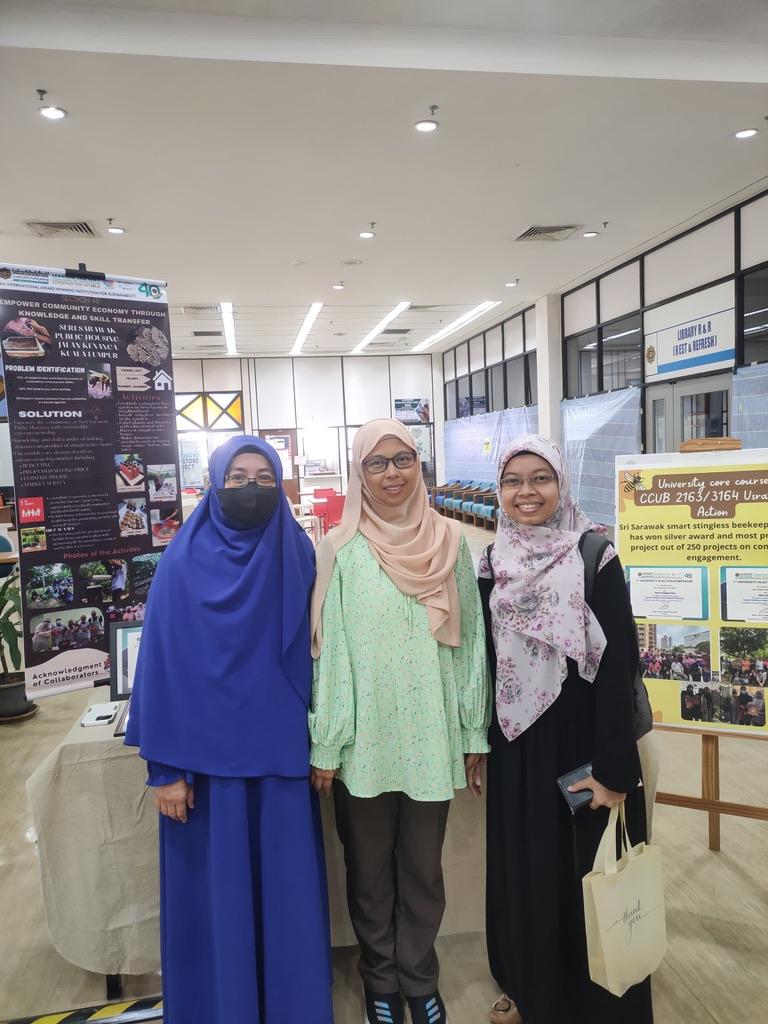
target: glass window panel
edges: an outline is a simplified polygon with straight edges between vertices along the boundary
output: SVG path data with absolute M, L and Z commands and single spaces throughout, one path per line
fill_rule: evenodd
M 525 347 L 526 351 L 530 351 L 536 348 L 536 320 L 535 309 L 529 309 L 524 313 L 525 329 Z
M 470 349 L 470 369 L 472 372 L 483 369 L 485 364 L 484 347 L 484 339 L 483 335 L 479 335 L 478 337 L 471 339 L 469 343 Z
M 486 385 L 486 378 L 485 371 L 481 370 L 471 375 L 472 393 L 472 415 L 477 415 L 487 412 Z
M 575 336 L 567 341 L 567 397 L 578 397 L 598 392 L 597 333 L 595 329 L 584 334 Z
M 504 325 L 504 354 L 506 360 L 523 352 L 523 321 L 522 314 L 508 321 Z
M 485 338 L 486 360 L 486 365 L 491 366 L 503 361 L 502 331 L 501 325 L 498 325 L 486 333 Z
M 467 343 L 464 343 L 456 348 L 456 376 L 459 377 L 466 375 L 469 371 L 468 354 L 468 347 Z
M 640 313 L 616 322 L 602 329 L 603 349 L 603 390 L 608 390 L 641 384 L 642 323 Z
M 443 354 L 443 363 L 444 377 L 445 381 L 454 380 L 456 375 L 455 370 L 455 354 L 453 348 Z
M 459 418 L 465 417 L 471 415 L 470 390 L 470 380 L 468 375 L 458 379 L 458 398 L 457 413 Z
M 503 364 L 498 364 L 489 369 L 490 389 L 490 405 L 491 411 L 498 411 L 503 410 L 505 406 L 504 399 L 504 375 L 505 369 Z
M 744 363 L 748 365 L 754 362 L 768 362 L 768 268 L 744 277 Z
M 666 403 L 666 398 L 653 399 L 652 408 L 653 436 L 653 452 L 658 453 L 667 451 L 667 437 L 666 428 L 667 424 Z
M 446 419 L 455 419 L 457 414 L 456 401 L 456 386 L 454 381 L 452 381 L 445 387 L 445 411 Z
M 507 408 L 515 408 L 521 407 L 526 404 L 525 397 L 525 382 L 523 357 L 519 357 L 508 361 L 504 364 L 506 373 L 507 391 Z
M 681 407 L 682 440 L 686 441 L 699 438 L 720 437 L 728 436 L 728 394 L 727 390 L 683 396 L 680 397 Z
M 526 356 L 528 365 L 529 381 L 529 388 L 530 400 L 528 404 L 534 405 L 538 404 L 537 360 L 536 352 L 533 352 Z

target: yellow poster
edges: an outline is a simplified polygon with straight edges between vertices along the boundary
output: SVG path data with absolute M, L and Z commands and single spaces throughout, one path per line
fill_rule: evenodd
M 677 727 L 767 735 L 764 691 L 768 680 L 768 449 L 719 453 L 622 456 L 616 459 L 617 548 L 624 567 L 639 636 L 643 674 L 657 722 Z

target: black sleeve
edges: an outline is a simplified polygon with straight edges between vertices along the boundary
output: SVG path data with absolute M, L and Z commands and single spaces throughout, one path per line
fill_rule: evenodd
M 494 584 L 492 580 L 481 576 L 478 580 L 481 601 L 485 626 L 486 646 L 488 660 L 491 676 L 491 680 L 495 685 L 496 675 L 496 653 L 492 635 L 490 601 L 490 597 Z
M 615 792 L 629 792 L 635 788 L 640 778 L 640 765 L 634 727 L 634 681 L 639 663 L 639 651 L 636 630 L 623 570 L 619 558 L 615 556 L 597 575 L 590 605 L 604 632 L 607 643 L 594 684 L 595 698 L 595 742 L 592 760 L 594 778 Z

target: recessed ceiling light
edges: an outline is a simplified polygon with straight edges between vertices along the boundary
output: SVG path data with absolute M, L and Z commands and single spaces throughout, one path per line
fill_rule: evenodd
M 734 133 L 737 139 L 745 139 L 754 137 L 758 132 L 758 130 L 753 128 L 747 128 L 738 131 Z
M 508 288 L 513 288 L 517 286 L 518 284 L 519 279 L 515 279 L 515 280 L 507 282 L 504 286 Z
M 228 356 L 229 355 L 237 355 L 237 351 L 233 310 L 233 304 L 230 302 L 221 302 L 220 307 Z
M 595 231 L 587 231 L 583 233 L 583 237 L 586 238 L 593 238 L 598 237 L 599 232 Z
M 431 105 L 430 108 L 431 117 L 417 121 L 414 126 L 416 130 L 422 133 L 430 133 L 435 131 L 439 128 L 439 123 L 435 118 L 435 112 L 439 109 L 437 105 Z
M 344 285 L 343 281 L 338 282 L 332 286 L 334 290 L 342 290 L 344 289 Z
M 60 107 L 55 105 L 51 105 L 44 102 L 47 91 L 43 89 L 37 89 L 39 99 L 42 105 L 38 109 L 40 114 L 45 118 L 52 121 L 61 120 L 67 116 L 67 111 Z
M 362 231 L 358 234 L 361 239 L 368 240 L 375 238 L 374 226 L 375 228 L 375 222 L 370 222 L 370 228 Z
M 313 325 L 323 307 L 323 302 L 316 302 L 311 304 L 310 308 L 302 324 L 290 353 L 292 355 L 296 355 L 300 352 Z
M 401 313 L 411 307 L 411 301 L 405 301 L 400 303 L 383 318 L 362 340 L 352 351 L 352 354 L 358 354 L 372 341 L 387 328 L 389 324 L 395 320 Z
M 453 333 L 468 324 L 493 308 L 499 305 L 500 301 L 494 301 L 486 300 L 478 305 L 423 341 L 418 345 L 414 347 L 413 352 L 418 352 L 422 351 Z
M 113 223 L 113 218 L 107 218 L 108 226 L 108 233 L 115 235 L 121 235 L 125 233 L 125 229 Z

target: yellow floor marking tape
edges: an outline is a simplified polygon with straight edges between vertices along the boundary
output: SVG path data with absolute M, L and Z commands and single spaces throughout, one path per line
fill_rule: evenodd
M 128 1001 L 119 1003 L 113 1003 L 106 1005 L 87 1018 L 88 1022 L 116 1016 L 133 1007 L 137 1001 L 135 998 Z
M 35 1020 L 35 1024 L 60 1024 L 60 1022 L 71 1016 L 72 1011 L 65 1011 L 67 1012 L 53 1014 L 38 1018 Z

